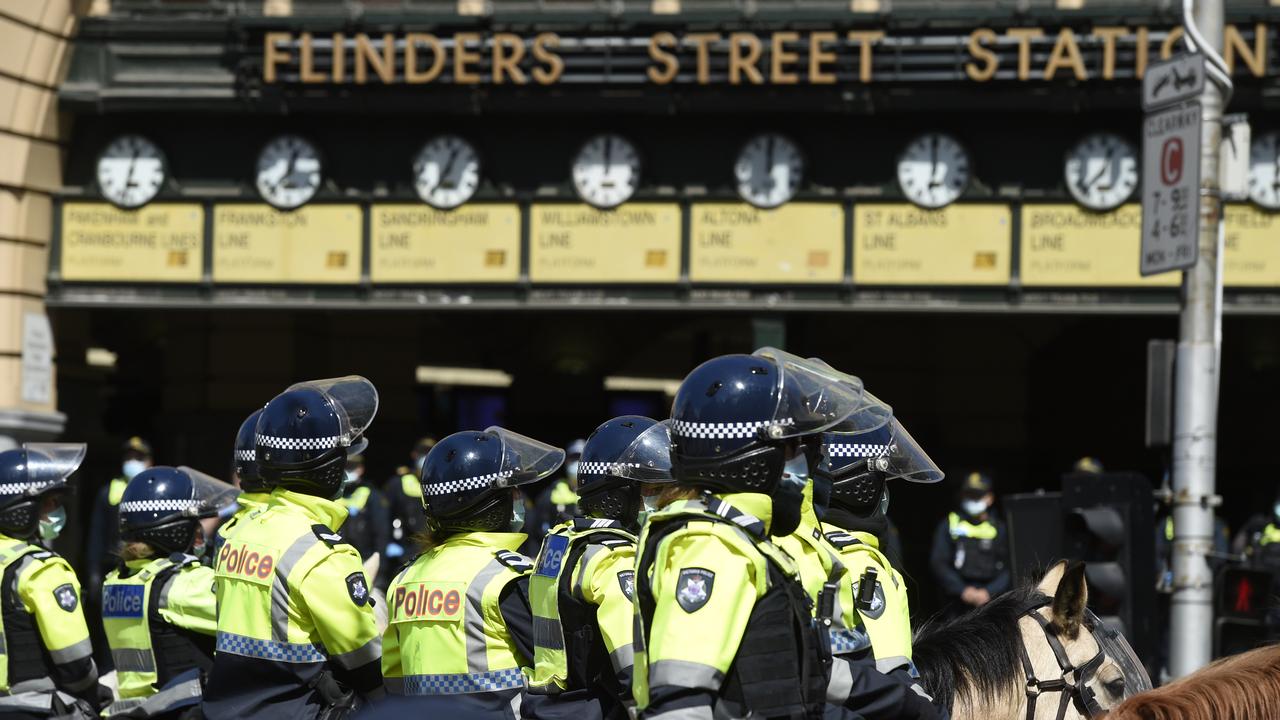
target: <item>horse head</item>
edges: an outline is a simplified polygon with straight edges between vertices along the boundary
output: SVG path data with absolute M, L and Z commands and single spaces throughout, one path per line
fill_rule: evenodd
M 1052 568 L 1039 582 L 1004 594 L 982 607 L 943 625 L 926 625 L 917 636 L 912 655 L 927 690 L 951 708 L 952 718 L 1004 720 L 1075 720 L 1101 716 L 1125 698 L 1150 688 L 1150 680 L 1122 636 L 1087 610 L 1088 591 L 1083 563 L 1061 563 Z

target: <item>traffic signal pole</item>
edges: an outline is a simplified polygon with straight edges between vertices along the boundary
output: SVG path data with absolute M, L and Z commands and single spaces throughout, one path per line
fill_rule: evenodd
M 1182 677 L 1209 663 L 1212 657 L 1213 611 L 1213 577 L 1207 560 L 1214 547 L 1214 508 L 1220 502 L 1215 492 L 1216 436 L 1220 360 L 1222 277 L 1220 262 L 1222 247 L 1222 206 L 1218 174 L 1222 114 L 1230 82 L 1220 55 L 1224 30 L 1223 0 L 1199 0 L 1192 14 L 1192 0 L 1183 0 L 1186 39 L 1207 57 L 1211 82 L 1206 82 L 1199 100 L 1202 114 L 1198 243 L 1198 257 L 1195 265 L 1184 272 L 1180 332 L 1176 360 L 1175 421 L 1173 445 L 1173 593 L 1171 601 L 1171 637 L 1169 670 L 1173 677 Z

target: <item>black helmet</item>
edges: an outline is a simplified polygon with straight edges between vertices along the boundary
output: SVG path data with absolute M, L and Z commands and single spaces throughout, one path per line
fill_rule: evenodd
M 39 526 L 41 500 L 51 493 L 65 492 L 69 487 L 68 478 L 82 463 L 88 446 L 82 443 L 27 443 L 21 448 L 0 452 L 0 532 L 18 539 L 28 539 L 34 536 Z
M 121 539 L 127 542 L 144 542 L 164 553 L 185 553 L 192 547 L 200 519 L 217 515 L 220 510 L 234 502 L 239 493 L 233 486 L 191 468 L 156 466 L 139 473 L 126 486 L 119 505 L 119 526 Z
M 619 520 L 625 525 L 635 525 L 643 504 L 640 483 L 668 483 L 673 481 L 671 473 L 669 421 L 658 422 L 650 418 L 632 415 L 615 418 L 602 424 L 590 435 L 582 449 L 578 475 L 578 507 L 587 516 Z
M 890 418 L 889 424 L 869 430 L 861 429 L 853 419 L 840 424 L 823 434 L 823 461 L 819 471 L 830 477 L 832 484 L 831 503 L 860 516 L 871 516 L 877 512 L 884 494 L 885 482 L 899 478 L 918 483 L 937 483 L 945 476 L 896 418 Z
M 249 415 L 243 422 L 238 431 L 233 452 L 233 467 L 240 481 L 240 487 L 245 492 L 260 493 L 269 491 L 269 487 L 261 477 L 256 459 L 256 426 L 264 409 L 258 409 Z
M 422 501 L 430 529 L 448 532 L 461 531 L 494 531 L 506 529 L 512 519 L 512 500 L 510 488 L 542 479 L 560 467 L 565 457 L 564 451 L 494 425 L 482 432 L 468 431 L 452 434 L 436 444 L 427 455 L 421 470 Z
M 257 423 L 255 451 L 259 472 L 264 483 L 305 494 L 334 499 L 340 494 L 348 452 L 356 452 L 364 446 L 361 437 L 372 421 L 378 406 L 378 394 L 373 384 L 361 376 L 346 376 L 295 384 L 273 399 L 264 407 Z

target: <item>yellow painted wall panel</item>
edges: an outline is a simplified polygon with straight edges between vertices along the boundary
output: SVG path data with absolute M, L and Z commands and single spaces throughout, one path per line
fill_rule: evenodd
M 1075 204 L 1027 204 L 1023 206 L 1021 218 L 1021 282 L 1025 286 L 1094 287 L 1122 287 L 1177 286 L 1181 280 L 1181 273 L 1164 273 L 1144 278 L 1139 273 L 1142 213 L 1140 204 L 1129 204 L 1110 212 L 1098 213 L 1087 211 Z
M 476 203 L 449 211 L 441 211 L 422 204 L 380 204 L 371 207 L 371 256 L 370 273 L 372 282 L 415 283 L 511 282 L 519 280 L 520 261 L 521 215 L 519 205 Z
M 358 204 L 316 204 L 285 212 L 264 204 L 226 204 L 214 208 L 213 276 L 214 282 L 262 283 L 354 284 L 359 282 L 361 268 L 362 209 Z
M 691 206 L 690 279 L 696 282 L 788 283 L 839 283 L 843 277 L 845 246 L 845 213 L 839 203 L 792 203 L 773 210 L 763 210 L 744 203 L 700 203 Z
M 602 211 L 584 204 L 533 204 L 530 210 L 530 277 L 533 282 L 578 283 L 661 283 L 678 281 L 680 272 L 681 216 L 680 206 L 673 203 L 632 203 L 613 210 Z
M 202 278 L 204 217 L 202 205 L 192 203 L 170 204 L 152 204 L 134 211 L 121 210 L 107 203 L 68 203 L 62 206 L 61 276 L 64 281 L 197 282 Z
M 925 210 L 909 204 L 868 204 L 854 206 L 854 281 L 861 284 L 880 285 L 1004 285 L 1009 283 L 1012 241 L 1011 212 L 1008 206 L 1000 204 L 959 204 L 936 210 Z

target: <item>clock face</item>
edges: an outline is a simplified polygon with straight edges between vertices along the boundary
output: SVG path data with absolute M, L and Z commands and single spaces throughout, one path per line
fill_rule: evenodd
M 804 160 L 797 146 L 786 137 L 775 134 L 762 134 L 754 137 L 742 148 L 734 167 L 735 178 L 739 195 L 754 206 L 762 208 L 775 208 L 792 199 L 800 185 L 803 176 Z
M 618 206 L 632 197 L 638 185 L 640 173 L 640 161 L 638 152 L 628 140 L 615 134 L 601 134 L 591 138 L 580 148 L 572 163 L 572 179 L 579 196 L 586 202 L 598 208 L 610 208 Z
M 166 168 L 163 154 L 154 143 L 138 135 L 122 135 L 108 144 L 98 159 L 97 168 L 97 183 L 100 191 L 105 199 L 123 208 L 137 208 L 154 199 L 163 185 L 166 177 Z
M 1110 133 L 1098 133 L 1084 137 L 1068 153 L 1065 164 L 1065 179 L 1068 190 L 1081 205 L 1094 210 L 1109 210 L 1119 206 L 1131 197 L 1138 184 L 1137 156 L 1133 146 L 1120 137 Z
M 1280 209 L 1280 132 L 1270 132 L 1254 138 L 1251 144 L 1248 178 L 1249 196 L 1258 205 L 1270 209 Z
M 303 138 L 293 135 L 282 135 L 273 139 L 262 149 L 257 162 L 256 187 L 265 201 L 280 209 L 293 209 L 305 204 L 316 194 L 321 182 L 321 163 L 317 149 Z
M 475 148 L 465 140 L 455 135 L 442 135 L 431 140 L 423 147 L 414 160 L 413 168 L 415 189 L 423 201 L 437 208 L 446 209 L 456 208 L 470 199 L 477 190 L 479 182 L 479 159 Z
M 920 136 L 909 143 L 899 159 L 897 172 L 899 184 L 904 194 L 914 203 L 924 208 L 939 208 L 947 205 L 959 198 L 967 187 L 970 179 L 970 165 L 967 151 L 953 138 L 945 134 L 929 133 Z

